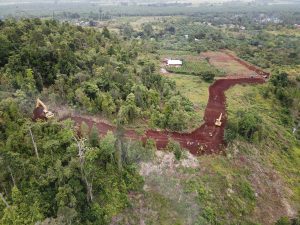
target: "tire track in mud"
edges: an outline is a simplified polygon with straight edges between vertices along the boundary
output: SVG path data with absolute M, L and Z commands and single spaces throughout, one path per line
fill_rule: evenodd
M 261 84 L 265 82 L 264 76 L 269 77 L 270 74 L 252 65 L 247 63 L 232 55 L 230 57 L 249 69 L 254 72 L 258 76 L 249 76 L 231 77 L 229 76 L 215 81 L 209 88 L 209 99 L 205 111 L 204 118 L 204 122 L 200 127 L 189 133 L 171 132 L 166 130 L 162 131 L 148 129 L 142 136 L 133 130 L 124 130 L 124 136 L 128 139 L 145 141 L 152 138 L 156 143 L 157 149 L 164 149 L 167 145 L 170 139 L 172 139 L 180 143 L 181 147 L 189 150 L 193 155 L 210 154 L 219 154 L 224 152 L 225 143 L 224 138 L 224 133 L 227 120 L 225 91 L 231 87 L 238 84 Z M 116 127 L 115 127 L 104 122 L 96 122 L 89 118 L 87 118 L 80 116 L 71 116 L 71 118 L 78 126 L 84 121 L 90 128 L 94 125 L 98 128 L 99 134 L 103 136 L 109 131 L 116 132 Z M 222 125 L 219 127 L 215 126 L 215 122 L 222 112 Z

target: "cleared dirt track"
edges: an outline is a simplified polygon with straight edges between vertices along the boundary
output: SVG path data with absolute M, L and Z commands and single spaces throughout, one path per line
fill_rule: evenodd
M 166 147 L 170 139 L 172 139 L 180 143 L 181 146 L 189 150 L 192 154 L 196 155 L 218 153 L 222 153 L 224 148 L 224 131 L 227 120 L 226 109 L 226 102 L 225 91 L 237 84 L 260 84 L 265 82 L 263 75 L 270 75 L 258 68 L 244 62 L 232 55 L 229 56 L 234 60 L 237 61 L 252 71 L 252 76 L 253 76 L 253 72 L 257 75 L 254 77 L 246 76 L 243 75 L 238 77 L 226 77 L 223 79 L 216 80 L 209 88 L 209 99 L 205 110 L 204 119 L 204 123 L 197 129 L 190 133 L 183 133 L 163 131 L 148 130 L 142 135 L 137 134 L 134 130 L 125 130 L 124 135 L 127 139 L 141 140 L 144 142 L 148 139 L 154 139 L 158 149 L 162 149 Z M 96 122 L 90 119 L 79 116 L 70 116 L 79 126 L 83 121 L 91 128 L 94 124 L 98 129 L 100 134 L 104 135 L 109 131 L 115 132 L 116 128 L 103 122 Z M 215 126 L 215 122 L 222 112 L 223 115 L 221 127 Z

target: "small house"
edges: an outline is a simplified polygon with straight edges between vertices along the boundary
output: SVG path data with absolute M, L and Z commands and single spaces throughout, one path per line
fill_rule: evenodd
M 178 67 L 182 66 L 183 62 L 180 60 L 174 60 L 170 59 L 168 60 L 167 61 L 167 66 L 173 66 Z

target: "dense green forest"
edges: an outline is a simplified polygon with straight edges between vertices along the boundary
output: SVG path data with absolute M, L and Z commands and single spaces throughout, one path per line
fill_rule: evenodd
M 167 128 L 173 130 L 182 130 L 187 128 L 188 121 L 193 120 L 194 110 L 190 101 L 182 96 L 176 91 L 175 84 L 156 73 L 156 65 L 142 53 L 148 52 L 146 41 L 122 41 L 105 29 L 101 33 L 92 28 L 86 29 L 70 25 L 66 23 L 61 24 L 53 20 L 45 21 L 35 19 L 18 21 L 10 20 L 1 23 L 1 57 L 0 62 L 2 67 L 1 71 L 1 89 L 5 92 L 13 92 L 19 90 L 18 95 L 26 95 L 34 97 L 41 94 L 50 99 L 54 102 L 73 105 L 91 113 L 97 113 L 116 120 L 122 124 L 129 124 L 139 120 L 145 120 L 149 119 L 151 124 L 155 127 Z
M 149 118 L 149 112 L 156 112 L 159 118 L 155 120 L 160 126 L 172 129 L 184 129 L 186 117 L 193 114 L 191 103 L 177 92 L 173 83 L 155 73 L 154 64 L 138 56 L 144 43 L 122 41 L 105 29 L 101 32 L 91 29 L 85 29 L 52 20 L 28 19 L 18 21 L 12 20 L 1 21 L 0 28 L 1 49 L 0 120 L 0 154 L 1 178 L 0 224 L 33 224 L 39 221 L 45 224 L 106 224 L 115 215 L 128 205 L 127 193 L 141 189 L 143 181 L 136 171 L 135 163 L 143 158 L 143 151 L 146 158 L 151 158 L 153 146 L 150 142 L 145 148 L 138 143 L 126 144 L 122 137 L 122 127 L 116 136 L 109 134 L 100 140 L 96 128 L 89 134 L 83 125 L 79 136 L 70 121 L 60 122 L 55 121 L 32 123 L 31 118 L 35 98 L 41 95 L 61 103 L 65 103 L 81 108 L 87 112 L 103 114 L 109 118 L 115 118 L 121 126 L 142 117 Z

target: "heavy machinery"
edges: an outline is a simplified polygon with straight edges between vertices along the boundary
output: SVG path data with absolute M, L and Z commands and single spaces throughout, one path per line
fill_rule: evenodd
M 46 105 L 38 98 L 36 102 L 36 106 L 33 112 L 33 120 L 36 121 L 38 119 L 43 119 L 41 120 L 49 119 L 54 117 L 54 114 L 50 111 L 48 111 L 48 109 Z
M 215 124 L 216 126 L 220 127 L 222 124 L 221 120 L 222 118 L 222 112 L 219 117 L 219 118 L 216 119 Z

